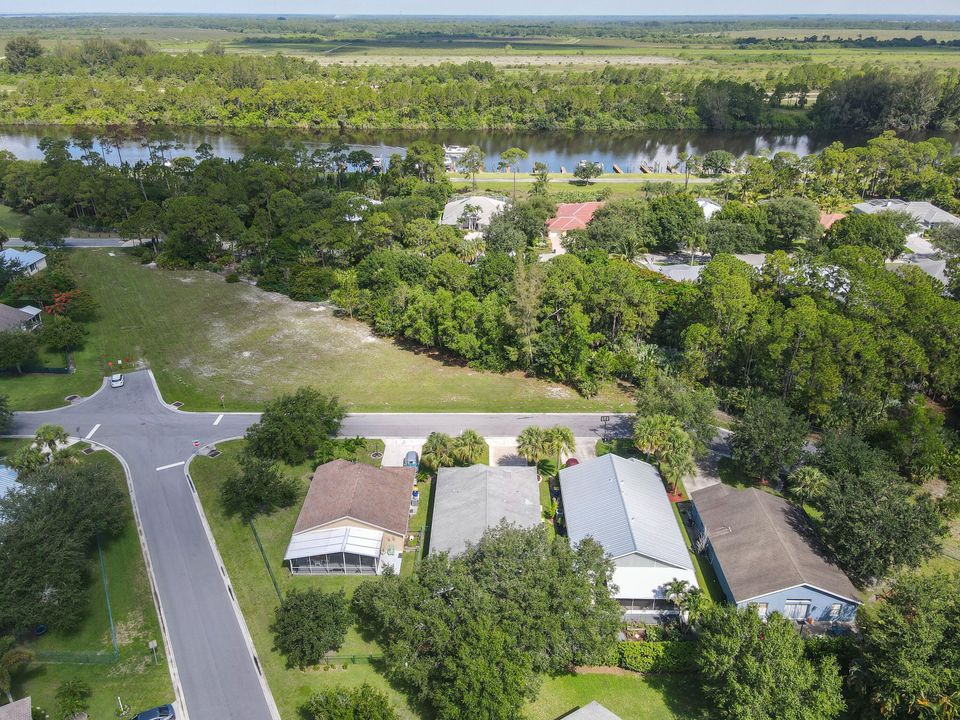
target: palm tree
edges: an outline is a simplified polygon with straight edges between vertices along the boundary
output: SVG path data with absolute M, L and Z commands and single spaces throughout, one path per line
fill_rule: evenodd
M 42 453 L 38 448 L 31 445 L 21 448 L 10 457 L 8 463 L 20 475 L 28 475 L 45 464 L 46 460 Z
M 663 586 L 665 599 L 673 603 L 680 609 L 684 597 L 689 588 L 689 582 L 685 580 L 681 580 L 674 578 Z
M 41 449 L 45 447 L 49 450 L 51 454 L 56 450 L 58 445 L 68 442 L 68 436 L 63 427 L 49 423 L 40 425 L 35 432 L 34 445 Z
M 644 416 L 637 419 L 634 425 L 634 442 L 637 448 L 649 459 L 651 455 L 656 453 L 662 443 L 664 435 L 675 420 L 670 416 L 662 414 Z
M 552 455 L 556 455 L 558 472 L 560 467 L 561 454 L 565 453 L 569 455 L 575 452 L 575 439 L 572 431 L 569 427 L 561 426 L 555 426 L 545 431 L 545 439 Z
M 550 454 L 546 433 L 542 428 L 535 426 L 528 426 L 521 431 L 517 438 L 517 444 L 518 454 L 530 463 L 535 464 L 544 459 Z
M 488 451 L 488 447 L 485 441 L 477 432 L 468 429 L 463 431 L 458 437 L 453 440 L 452 451 L 453 458 L 459 463 L 469 465 L 484 461 L 484 456 Z
M 661 439 L 660 445 L 655 454 L 661 473 L 671 486 L 671 493 L 676 493 L 679 483 L 683 478 L 694 474 L 696 468 L 693 458 L 693 442 L 688 433 L 674 420 L 676 424 L 668 429 Z
M 826 491 L 829 481 L 828 477 L 817 468 L 810 466 L 802 466 L 788 475 L 788 487 L 802 502 L 815 501 L 823 496 Z
M 448 434 L 435 432 L 430 434 L 425 443 L 422 449 L 421 456 L 421 463 L 430 469 L 435 471 L 442 467 L 448 467 L 454 465 L 455 461 L 453 454 L 453 440 Z
M 0 692 L 5 693 L 10 704 L 14 701 L 12 693 L 12 673 L 16 668 L 33 660 L 33 653 L 27 649 L 16 645 L 15 639 L 11 636 L 1 636 L 0 641 Z

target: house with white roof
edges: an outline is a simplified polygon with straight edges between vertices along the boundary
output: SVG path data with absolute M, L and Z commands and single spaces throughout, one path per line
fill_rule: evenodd
M 713 216 L 722 209 L 722 205 L 721 205 L 715 201 L 708 198 L 696 198 L 696 202 L 701 209 L 706 220 L 710 220 Z
M 663 482 L 656 468 L 645 462 L 609 454 L 560 470 L 560 481 L 563 513 L 570 542 L 575 545 L 589 537 L 598 542 L 613 559 L 615 566 L 612 593 L 622 606 L 625 615 L 641 619 L 675 611 L 674 606 L 666 599 L 665 586 L 673 580 L 684 580 L 692 587 L 698 587 L 694 566 Z
M 25 275 L 30 276 L 39 272 L 47 267 L 46 256 L 37 250 L 31 249 L 22 251 L 14 248 L 7 248 L 0 251 L 0 257 L 7 263 L 14 263 L 18 265 Z
M 486 196 L 474 195 L 454 199 L 447 203 L 444 207 L 440 223 L 444 225 L 457 226 L 469 231 L 475 231 L 482 230 L 489 226 L 491 220 L 495 214 L 502 212 L 506 204 L 505 200 Z
M 907 201 L 896 199 L 875 199 L 855 204 L 853 208 L 855 212 L 866 214 L 874 214 L 882 212 L 898 212 L 905 213 L 910 216 L 925 229 L 930 229 L 937 226 L 948 225 L 960 225 L 960 218 L 926 201 Z

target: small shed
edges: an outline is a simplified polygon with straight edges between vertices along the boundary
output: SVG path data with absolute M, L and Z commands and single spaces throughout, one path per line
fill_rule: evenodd
M 722 205 L 711 199 L 707 198 L 697 198 L 696 202 L 701 209 L 706 220 L 710 220 L 714 215 L 722 210 Z

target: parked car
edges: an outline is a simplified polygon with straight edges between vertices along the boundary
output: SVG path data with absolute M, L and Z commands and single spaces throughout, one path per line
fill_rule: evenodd
M 403 467 L 411 467 L 416 470 L 419 466 L 419 457 L 417 451 L 410 451 L 406 453 L 403 463 Z
M 176 717 L 173 705 L 167 704 L 150 709 L 142 712 L 133 717 L 132 720 L 175 720 Z
M 110 384 L 112 388 L 118 388 L 124 386 L 124 378 L 123 374 L 113 374 L 110 379 Z

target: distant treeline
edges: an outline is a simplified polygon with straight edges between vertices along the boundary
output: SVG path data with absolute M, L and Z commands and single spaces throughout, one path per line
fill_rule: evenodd
M 345 37 L 391 39 L 434 36 L 471 38 L 604 37 L 653 41 L 716 33 L 755 31 L 774 28 L 883 30 L 894 28 L 907 32 L 960 30 L 960 22 L 950 17 L 866 18 L 862 16 L 785 17 L 781 16 L 736 17 L 718 16 L 692 19 L 683 17 L 529 17 L 463 17 L 419 16 L 343 17 L 308 15 L 142 15 L 78 15 L 74 16 L 31 16 L 3 17 L 3 28 L 33 34 L 74 30 L 87 34 L 91 26 L 122 34 L 132 28 L 195 28 L 239 33 L 300 34 L 340 40 Z M 737 38 L 711 37 L 711 41 L 737 42 Z
M 165 125 L 245 128 L 250 127 L 393 129 L 508 129 L 600 131 L 685 128 L 806 130 L 824 126 L 872 130 L 956 128 L 960 119 L 960 76 L 933 71 L 903 72 L 870 69 L 846 75 L 826 64 L 803 64 L 761 83 L 698 77 L 684 70 L 662 66 L 628 67 L 607 66 L 596 70 L 558 73 L 501 69 L 488 62 L 445 63 L 421 67 L 323 65 L 282 55 L 258 57 L 224 55 L 216 45 L 207 52 L 172 55 L 158 52 L 142 40 L 90 40 L 45 51 L 34 38 L 20 37 L 7 42 L 0 83 L 16 88 L 0 95 L 0 122 L 9 124 L 112 125 Z M 807 96 L 818 94 L 815 106 L 807 113 Z M 784 112 L 782 105 L 794 105 L 799 109 Z
M 795 47 L 800 48 L 814 44 L 827 45 L 848 48 L 960 48 L 960 39 L 939 40 L 918 35 L 910 38 L 898 37 L 882 40 L 874 36 L 854 38 L 833 38 L 828 35 L 813 35 L 803 38 L 766 38 L 748 37 L 738 38 L 736 44 L 742 48 L 769 47 L 774 48 Z

